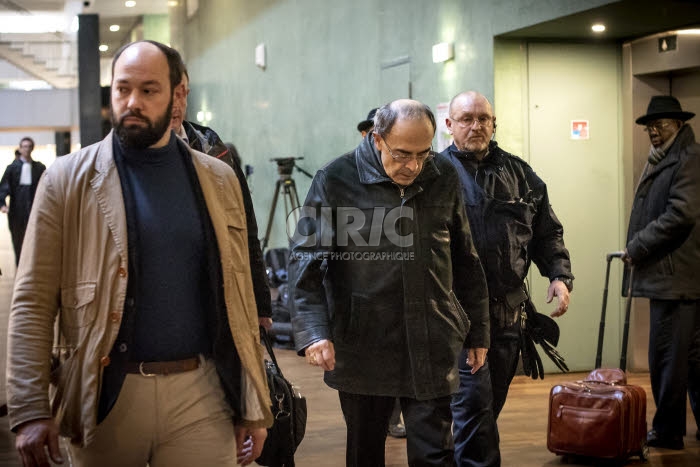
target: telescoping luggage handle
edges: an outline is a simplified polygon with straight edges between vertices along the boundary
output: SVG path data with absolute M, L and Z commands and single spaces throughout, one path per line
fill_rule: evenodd
M 617 251 L 606 254 L 606 271 L 601 316 L 599 327 L 599 332 L 595 368 L 600 368 L 602 361 L 602 351 L 605 325 L 609 278 L 610 272 L 610 266 L 613 258 L 622 258 L 625 251 Z M 627 348 L 628 344 L 632 297 L 631 292 L 633 276 L 633 267 L 630 267 L 624 326 L 623 331 L 623 337 L 619 369 L 626 371 Z

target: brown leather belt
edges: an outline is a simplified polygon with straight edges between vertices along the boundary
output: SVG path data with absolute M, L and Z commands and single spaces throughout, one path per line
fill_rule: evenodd
M 156 362 L 128 362 L 126 365 L 126 373 L 139 374 L 145 376 L 157 376 L 180 373 L 195 370 L 201 366 L 201 361 L 200 357 L 194 357 L 182 360 Z

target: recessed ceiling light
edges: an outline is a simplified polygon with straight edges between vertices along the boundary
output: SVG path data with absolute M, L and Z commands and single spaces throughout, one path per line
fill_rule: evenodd
M 118 24 L 114 24 L 109 26 L 109 30 L 112 32 L 116 32 L 120 30 L 120 26 Z
M 109 49 L 108 45 L 104 44 L 101 44 L 98 48 L 100 52 L 105 52 Z
M 599 23 L 591 26 L 592 31 L 598 33 L 604 32 L 606 29 L 605 25 Z
M 168 6 L 173 7 L 179 6 L 178 5 L 178 1 L 174 0 L 170 0 L 169 2 L 168 0 Z
M 136 4 L 136 2 L 132 0 L 130 0 L 125 2 L 125 7 L 130 8 L 134 7 Z

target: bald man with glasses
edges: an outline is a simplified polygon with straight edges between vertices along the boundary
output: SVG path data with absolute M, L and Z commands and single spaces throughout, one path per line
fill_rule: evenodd
M 474 241 L 486 274 L 490 298 L 491 342 L 487 362 L 483 364 L 484 355 L 470 355 L 465 350 L 460 360 L 460 389 L 453 399 L 454 430 L 456 461 L 458 466 L 499 466 L 501 462 L 496 420 L 505 402 L 509 386 L 516 371 L 523 341 L 521 322 L 527 318 L 526 309 L 534 310 L 524 283 L 533 260 L 542 274 L 551 281 L 546 295 L 548 304 L 556 296 L 558 304 L 550 316 L 560 316 L 567 312 L 573 277 L 568 253 L 563 240 L 563 228 L 550 206 L 546 185 L 525 161 L 501 149 L 493 138 L 496 128 L 496 119 L 490 102 L 481 94 L 471 91 L 459 94 L 451 100 L 446 124 L 449 132 L 454 136 L 454 143 L 441 154 L 450 160 L 459 174 Z M 523 350 L 524 366 L 531 368 L 526 354 Z M 533 376 L 540 371 L 533 369 Z

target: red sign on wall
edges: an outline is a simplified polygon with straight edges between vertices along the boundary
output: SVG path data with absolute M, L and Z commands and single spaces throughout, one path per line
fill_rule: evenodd
M 589 120 L 571 120 L 571 139 L 576 140 L 580 140 L 589 139 Z

